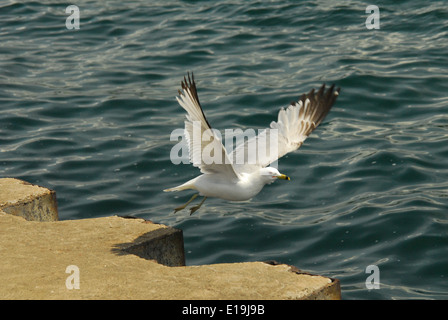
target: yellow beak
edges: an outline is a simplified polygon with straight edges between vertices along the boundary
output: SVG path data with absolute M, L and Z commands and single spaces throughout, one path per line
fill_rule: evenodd
M 289 182 L 290 178 L 289 177 L 283 174 L 282 174 L 276 178 L 286 180 L 288 180 Z

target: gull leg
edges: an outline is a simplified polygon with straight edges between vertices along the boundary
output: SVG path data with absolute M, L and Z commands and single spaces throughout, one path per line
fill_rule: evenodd
M 185 204 L 174 209 L 174 213 L 176 213 L 181 210 L 183 209 L 195 199 L 196 199 L 196 196 L 197 198 L 199 194 L 194 194 L 190 199 L 190 200 L 185 203 Z
M 207 197 L 205 195 L 203 199 L 198 205 L 197 205 L 191 208 L 190 209 L 190 215 L 191 215 L 199 209 L 202 205 L 203 204 Z

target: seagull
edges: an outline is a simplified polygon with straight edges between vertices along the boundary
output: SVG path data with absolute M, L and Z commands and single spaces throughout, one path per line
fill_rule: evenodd
M 255 136 L 248 139 L 236 147 L 232 152 L 228 153 L 222 143 L 219 135 L 214 131 L 206 118 L 199 99 L 193 73 L 189 74 L 181 82 L 181 90 L 176 98 L 181 107 L 187 112 L 184 133 L 187 142 L 190 160 L 194 166 L 199 168 L 202 174 L 178 186 L 163 190 L 167 192 L 183 191 L 191 189 L 197 191 L 187 203 L 174 209 L 175 213 L 185 208 L 200 195 L 204 197 L 199 204 L 190 208 L 190 215 L 197 211 L 208 197 L 213 197 L 231 201 L 243 201 L 251 199 L 259 193 L 266 184 L 270 184 L 278 179 L 285 180 L 291 180 L 288 176 L 279 172 L 274 166 L 269 166 L 283 156 L 298 149 L 329 112 L 340 92 L 340 88 L 335 89 L 334 83 L 327 91 L 324 83 L 317 92 L 313 89 L 302 95 L 298 101 L 291 102 L 287 108 L 280 108 L 277 121 L 271 122 L 270 127 L 261 131 Z M 269 143 L 265 149 L 269 151 L 259 154 L 254 162 L 246 159 L 235 161 L 239 155 L 250 155 L 253 151 L 250 146 L 267 140 L 272 141 L 269 137 L 275 137 L 276 151 Z M 195 131 L 200 133 L 200 140 L 206 132 L 209 138 L 205 143 L 194 141 Z M 209 154 L 211 147 L 214 151 L 214 158 L 221 161 L 211 161 Z M 206 147 L 209 152 L 205 152 Z

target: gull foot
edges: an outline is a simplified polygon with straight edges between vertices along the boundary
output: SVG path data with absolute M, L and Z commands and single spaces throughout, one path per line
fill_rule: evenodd
M 205 201 L 207 197 L 204 197 L 202 201 L 197 205 L 190 208 L 190 216 L 200 208 Z
M 181 210 L 185 209 L 187 205 L 191 203 L 198 195 L 199 194 L 194 194 L 186 204 L 185 202 L 185 204 L 174 209 L 174 213 L 176 213 Z

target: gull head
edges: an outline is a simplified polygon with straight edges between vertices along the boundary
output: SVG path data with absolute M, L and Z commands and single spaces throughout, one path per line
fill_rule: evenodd
M 266 184 L 270 184 L 276 180 L 279 179 L 285 180 L 289 180 L 291 179 L 287 176 L 283 174 L 282 174 L 276 169 L 272 167 L 268 167 L 260 169 L 260 175 L 263 180 Z

